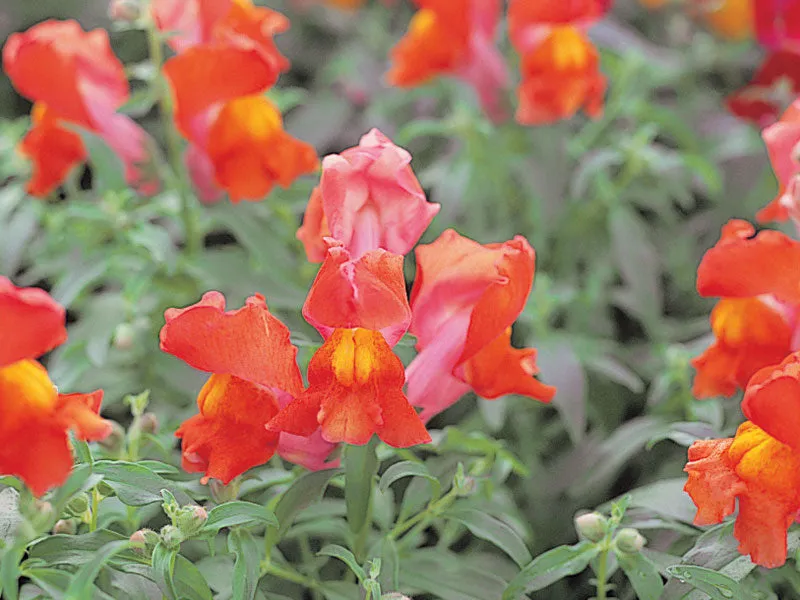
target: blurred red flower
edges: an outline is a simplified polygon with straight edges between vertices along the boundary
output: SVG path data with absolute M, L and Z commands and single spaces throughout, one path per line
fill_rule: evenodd
M 760 222 L 783 221 L 792 218 L 796 225 L 800 227 L 800 99 L 797 99 L 783 115 L 780 120 L 762 131 L 762 135 L 768 151 L 771 163 L 779 184 L 779 192 L 775 199 L 757 213 L 757 218 Z
M 12 34 L 3 48 L 3 67 L 17 90 L 35 103 L 32 114 L 33 126 L 20 145 L 20 151 L 33 162 L 33 175 L 27 186 L 28 193 L 37 196 L 46 196 L 64 181 L 71 169 L 86 159 L 87 151 L 79 135 L 68 126 L 77 126 L 99 135 L 124 162 L 128 181 L 145 193 L 152 193 L 158 185 L 144 167 L 150 158 L 147 151 L 149 139 L 146 133 L 128 117 L 116 112 L 129 98 L 129 87 L 122 64 L 112 51 L 106 30 L 98 29 L 86 32 L 76 21 L 60 21 L 50 20 L 35 25 L 25 32 Z
M 733 94 L 727 101 L 728 108 L 734 115 L 763 127 L 770 125 L 800 96 L 800 54 L 787 50 L 781 50 L 769 55 L 756 73 L 749 85 Z
M 34 359 L 66 341 L 65 310 L 44 291 L 36 288 L 16 288 L 6 277 L 0 277 L 0 420 L 0 474 L 16 475 L 38 496 L 66 481 L 74 463 L 67 434 L 70 429 L 82 440 L 101 440 L 111 432 L 111 424 L 97 416 L 104 392 L 98 390 L 90 394 L 59 394 L 42 365 Z
M 508 13 L 509 29 L 512 42 L 522 58 L 522 82 L 518 91 L 517 122 L 527 125 L 548 123 L 569 118 L 582 109 L 592 118 L 601 115 L 606 85 L 605 79 L 599 70 L 599 54 L 585 33 L 589 26 L 604 15 L 611 3 L 600 0 L 549 0 L 541 2 L 530 2 L 526 0 L 511 0 Z
M 359 146 L 323 158 L 321 183 L 313 192 L 301 227 L 296 236 L 303 242 L 309 260 L 316 263 L 324 260 L 328 248 L 323 238 L 331 237 L 341 242 L 355 261 L 369 250 L 384 249 L 403 256 L 412 249 L 439 210 L 440 204 L 427 202 L 423 191 L 410 166 L 411 156 L 406 150 L 397 146 L 376 128 L 361 138 Z
M 499 0 L 414 0 L 419 9 L 410 22 L 408 32 L 391 51 L 392 66 L 386 77 L 390 84 L 401 87 L 412 87 L 423 84 L 438 76 L 449 75 L 462 79 L 473 87 L 486 114 L 495 121 L 505 118 L 505 110 L 501 102 L 501 92 L 507 85 L 508 76 L 504 61 L 494 41 L 501 14 L 501 4 Z
M 417 274 L 411 294 L 412 321 L 411 332 L 416 336 L 418 354 L 407 369 L 408 395 L 412 404 L 423 409 L 421 415 L 426 421 L 454 403 L 470 389 L 484 398 L 493 399 L 502 395 L 516 393 L 547 402 L 555 395 L 555 388 L 543 384 L 533 377 L 537 372 L 534 349 L 517 349 L 510 346 L 511 326 L 524 308 L 533 283 L 535 254 L 525 238 L 520 236 L 501 244 L 482 245 L 448 229 L 433 243 L 416 248 Z

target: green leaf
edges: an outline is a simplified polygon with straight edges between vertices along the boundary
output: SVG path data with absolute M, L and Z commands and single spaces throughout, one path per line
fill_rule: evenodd
M 71 575 L 68 571 L 57 569 L 56 568 L 25 568 L 23 574 L 32 581 L 47 594 L 54 598 L 63 598 L 66 590 L 70 584 Z
M 17 600 L 19 593 L 19 584 L 20 570 L 19 566 L 25 551 L 24 547 L 13 546 L 3 551 L 0 557 L 0 598 L 7 600 Z
M 468 528 L 472 534 L 481 539 L 488 541 L 508 554 L 520 567 L 530 562 L 532 557 L 525 544 L 514 529 L 505 523 L 490 515 L 473 508 L 454 508 L 445 512 L 444 516 L 459 522 Z
M 155 581 L 166 597 L 170 600 L 180 600 L 173 578 L 174 571 L 177 555 L 177 551 L 166 548 L 160 541 L 154 548 L 152 556 L 152 568 Z
M 89 161 L 91 165 L 95 189 L 101 192 L 125 190 L 127 186 L 124 165 L 118 156 L 101 137 L 80 127 L 71 126 L 80 135 L 89 155 Z
M 317 554 L 323 556 L 330 556 L 339 559 L 347 565 L 357 577 L 360 582 L 366 579 L 366 574 L 364 570 L 359 564 L 352 552 L 341 546 L 334 544 L 328 544 L 321 549 Z
M 81 535 L 56 534 L 41 538 L 29 547 L 29 558 L 40 560 L 49 565 L 82 565 L 90 561 L 100 549 L 112 543 L 129 539 L 113 531 L 102 529 L 94 532 Z M 145 563 L 146 559 L 132 551 L 124 553 L 125 560 Z
M 174 585 L 178 593 L 180 600 L 213 600 L 213 595 L 203 575 L 196 566 L 182 555 L 178 554 L 175 561 L 172 576 Z
M 377 439 L 374 435 L 371 440 L 363 446 L 347 445 L 344 452 L 345 462 L 345 499 L 347 511 L 347 520 L 352 532 L 357 533 L 361 532 L 364 528 L 370 513 L 370 505 L 373 486 L 373 481 L 379 465 L 376 453 Z
M 208 512 L 208 519 L 201 530 L 200 534 L 215 533 L 223 528 L 252 523 L 262 523 L 277 527 L 279 524 L 274 514 L 266 508 L 254 503 L 242 501 L 230 501 L 215 507 Z
M 100 571 L 112 557 L 126 549 L 130 546 L 130 540 L 118 540 L 105 545 L 96 552 L 91 560 L 87 562 L 77 571 L 66 592 L 65 600 L 82 600 L 91 596 L 91 591 L 94 586 L 94 582 Z
M 120 500 L 125 504 L 131 506 L 140 506 L 162 501 L 161 489 L 168 489 L 182 505 L 191 503 L 192 499 L 172 482 L 165 479 L 141 464 L 119 461 L 101 460 L 94 463 L 94 472 L 104 475 L 104 481 L 113 488 Z
M 381 477 L 379 485 L 380 490 L 385 493 L 394 482 L 406 477 L 422 477 L 430 482 L 432 497 L 433 501 L 439 497 L 441 490 L 441 485 L 438 479 L 430 473 L 427 467 L 422 463 L 411 461 L 402 461 L 392 465 L 385 471 Z
M 635 553 L 631 554 L 622 552 L 615 552 L 618 563 L 623 570 L 637 595 L 640 600 L 658 600 L 662 593 L 664 588 L 664 584 L 656 566 L 641 553 Z
M 326 600 L 352 600 L 361 597 L 361 590 L 359 586 L 352 583 L 341 581 L 326 581 L 321 584 L 320 589 Z
M 276 539 L 282 537 L 291 525 L 296 515 L 303 510 L 321 499 L 331 479 L 335 476 L 341 474 L 340 468 L 306 473 L 297 479 L 282 495 L 275 507 L 274 513 L 279 523 L 279 529 L 271 529 L 268 535 Z
M 690 585 L 710 596 L 712 600 L 752 600 L 752 596 L 734 579 L 710 569 L 691 565 L 677 565 L 667 568 L 668 574 L 682 582 Z
M 231 531 L 228 536 L 228 550 L 236 555 L 233 572 L 232 585 L 232 600 L 254 600 L 260 576 L 261 549 L 251 534 L 246 530 L 237 528 Z
M 588 541 L 584 541 L 572 546 L 560 546 L 552 549 L 538 556 L 527 566 L 509 583 L 502 596 L 502 600 L 516 600 L 526 593 L 544 588 L 564 577 L 582 572 L 600 551 L 595 544 Z
M 427 592 L 439 600 L 484 600 L 500 598 L 508 583 L 491 570 L 480 570 L 460 556 L 440 549 L 418 549 L 402 561 L 400 568 L 400 589 L 413 588 Z

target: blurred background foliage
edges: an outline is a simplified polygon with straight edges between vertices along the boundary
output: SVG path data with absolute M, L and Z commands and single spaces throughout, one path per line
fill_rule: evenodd
M 524 128 L 511 121 L 494 127 L 481 113 L 470 91 L 457 81 L 443 79 L 413 90 L 390 89 L 383 83 L 389 49 L 402 36 L 414 8 L 408 2 L 369 2 L 356 13 L 338 11 L 311 1 L 274 0 L 268 5 L 289 15 L 293 27 L 277 41 L 293 67 L 270 93 L 285 112 L 288 132 L 314 145 L 321 156 L 355 145 L 362 134 L 375 126 L 412 153 L 414 168 L 430 199 L 443 208 L 422 242 L 429 242 L 449 226 L 485 244 L 524 234 L 537 250 L 537 271 L 531 300 L 514 330 L 514 345 L 536 346 L 543 380 L 560 388 L 551 408 L 513 396 L 490 402 L 467 397 L 432 422 L 432 427 L 488 440 L 494 454 L 502 446 L 520 461 L 503 462 L 479 508 L 511 523 L 535 554 L 575 539 L 572 517 L 578 509 L 595 507 L 629 490 L 636 489 L 626 520 L 648 536 L 650 558 L 660 566 L 691 548 L 693 505 L 681 492 L 685 447 L 696 437 L 729 435 L 740 420 L 737 402 L 692 399 L 689 360 L 707 345 L 711 301 L 699 298 L 694 288 L 697 263 L 729 217 L 750 218 L 777 190 L 758 131 L 725 112 L 724 97 L 747 82 L 762 56 L 754 44 L 720 41 L 675 6 L 652 14 L 632 0 L 618 0 L 611 15 L 590 32 L 600 49 L 610 89 L 603 118 L 591 122 L 581 117 L 551 126 Z M 124 423 L 130 418 L 122 397 L 146 389 L 166 433 L 151 439 L 153 458 L 175 462 L 177 454 L 170 432 L 189 414 L 204 377 L 157 348 L 164 308 L 189 304 L 210 288 L 222 291 L 233 308 L 257 291 L 293 331 L 305 362 L 319 341 L 298 312 L 315 272 L 294 235 L 315 180 L 307 176 L 288 190 L 275 190 L 264 202 L 202 207 L 205 251 L 190 261 L 179 250 L 179 201 L 171 191 L 146 200 L 125 189 L 118 162 L 101 146 L 90 148 L 90 166 L 70 182 L 59 197 L 44 202 L 26 196 L 22 187 L 29 168 L 13 148 L 27 127 L 28 105 L 0 78 L 0 271 L 20 285 L 40 285 L 69 308 L 70 340 L 48 358 L 53 381 L 68 390 L 106 389 L 105 414 Z M 126 108 L 158 139 L 161 134 L 143 32 L 114 30 L 106 17 L 106 0 L 9 0 L 0 7 L 0 38 L 47 18 L 76 18 L 85 27 L 110 27 L 114 49 L 128 66 L 135 93 Z M 513 577 L 513 564 L 473 537 L 464 551 L 469 569 Z M 593 590 L 584 574 L 533 594 L 534 598 L 586 597 Z M 446 582 L 456 567 L 416 560 L 414 566 Z M 406 362 L 413 356 L 410 340 L 398 349 Z M 505 37 L 501 42 L 515 72 L 513 54 Z M 412 254 L 406 264 L 410 282 L 414 272 Z M 428 589 L 435 597 L 465 597 Z M 454 465 L 430 467 L 443 473 Z

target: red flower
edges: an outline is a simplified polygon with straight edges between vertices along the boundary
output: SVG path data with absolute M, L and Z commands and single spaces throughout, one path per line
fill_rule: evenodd
M 296 361 L 296 348 L 291 344 L 289 329 L 269 312 L 263 297 L 257 295 L 249 298 L 242 309 L 225 312 L 225 299 L 219 292 L 209 292 L 196 304 L 183 309 L 169 309 L 165 314 L 166 323 L 160 332 L 161 349 L 180 358 L 195 368 L 213 373 L 198 396 L 199 414 L 184 422 L 175 434 L 183 440 L 183 467 L 190 472 L 204 472 L 207 478 L 216 478 L 225 483 L 252 467 L 265 463 L 276 451 L 283 456 L 281 436 L 266 430 L 265 426 L 284 404 L 303 391 L 303 383 Z M 303 452 L 298 446 L 297 440 L 289 438 L 286 442 L 286 458 L 307 466 L 322 466 L 322 460 L 334 447 L 312 438 Z
M 20 150 L 33 161 L 33 176 L 27 187 L 29 194 L 45 197 L 64 180 L 71 169 L 86 159 L 86 150 L 80 137 L 66 126 L 71 125 L 82 127 L 102 137 L 124 162 L 128 181 L 147 192 L 153 192 L 155 183 L 145 177 L 140 167 L 149 159 L 146 149 L 148 138 L 145 132 L 129 118 L 116 112 L 129 98 L 129 88 L 122 64 L 112 52 L 107 32 L 101 29 L 85 32 L 76 21 L 49 21 L 35 25 L 25 32 L 12 34 L 3 48 L 3 67 L 19 93 L 35 102 L 33 112 L 33 127 L 23 140 Z
M 599 57 L 597 51 L 585 34 L 585 29 L 605 13 L 610 3 L 597 0 L 572 0 L 568 2 L 529 2 L 525 0 L 512 0 L 509 6 L 509 25 L 512 42 L 522 57 L 522 83 L 518 91 L 519 103 L 516 118 L 522 125 L 548 123 L 571 117 L 582 107 L 591 118 L 601 115 L 606 84 L 599 70 Z
M 800 94 L 800 54 L 787 50 L 781 50 L 769 55 L 756 73 L 750 84 L 730 97 L 727 102 L 728 108 L 734 115 L 752 122 L 761 127 L 767 126 L 775 122 L 778 118 Z
M 739 552 L 749 554 L 754 562 L 765 567 L 778 567 L 786 560 L 786 532 L 800 509 L 800 365 L 800 353 L 793 353 L 779 365 L 761 369 L 749 382 L 742 407 L 748 421 L 741 425 L 733 439 L 698 441 L 689 449 L 689 461 L 684 469 L 690 474 L 685 488 L 699 508 L 694 522 L 700 526 L 720 522 L 727 516 L 733 514 L 737 497 L 739 510 L 733 535 L 740 541 Z
M 186 157 L 188 167 L 201 199 L 206 202 L 218 200 L 223 188 L 234 202 L 244 199 L 259 200 L 270 192 L 275 183 L 287 188 L 299 175 L 312 172 L 317 166 L 317 157 L 313 147 L 290 136 L 284 131 L 280 111 L 262 94 L 276 82 L 280 73 L 288 69 L 289 63 L 277 50 L 272 36 L 287 29 L 289 24 L 285 16 L 265 8 L 254 6 L 246 0 L 215 2 L 200 0 L 185 3 L 172 0 L 159 0 L 152 6 L 156 20 L 162 30 L 176 29 L 179 33 L 171 42 L 181 53 L 165 62 L 164 71 L 173 91 L 178 129 L 190 142 Z
M 66 341 L 65 310 L 43 291 L 35 288 L 16 288 L 6 277 L 0 277 L 0 410 L 3 416 L 0 422 L 0 473 L 17 476 L 38 496 L 66 481 L 73 464 L 67 433 L 72 429 L 81 440 L 100 440 L 111 432 L 110 424 L 98 416 L 103 394 L 101 390 L 88 394 L 59 394 L 49 378 L 46 369 L 34 359 Z
M 411 87 L 423 84 L 438 76 L 451 75 L 462 79 L 474 88 L 487 115 L 496 120 L 504 118 L 504 110 L 500 103 L 500 92 L 507 84 L 507 73 L 503 59 L 493 41 L 500 17 L 500 2 L 496 0 L 414 0 L 420 10 L 413 17 L 406 35 L 391 51 L 392 67 L 386 77 L 393 86 Z
M 428 432 L 402 391 L 405 378 L 403 364 L 390 349 L 405 332 L 410 321 L 410 311 L 406 297 L 402 268 L 402 256 L 379 250 L 370 251 L 354 262 L 344 248 L 334 242 L 312 287 L 303 309 L 304 316 L 325 337 L 325 342 L 312 358 L 308 370 L 309 388 L 279 413 L 267 426 L 271 430 L 306 436 L 320 426 L 324 440 L 363 445 L 375 434 L 387 444 L 397 447 L 406 447 L 431 441 Z
M 761 222 L 774 221 L 784 221 L 791 217 L 796 223 L 800 223 L 800 100 L 796 100 L 783 115 L 780 120 L 762 131 L 762 136 L 766 144 L 772 166 L 779 183 L 780 190 L 776 198 L 765 207 L 757 215 L 757 219 Z
M 756 0 L 754 4 L 756 38 L 761 44 L 770 48 L 793 48 L 800 52 L 800 0 Z
M 511 326 L 525 306 L 533 282 L 535 255 L 527 241 L 520 236 L 502 244 L 481 245 L 448 229 L 432 244 L 418 246 L 416 251 L 417 274 L 411 294 L 412 320 L 411 331 L 417 338 L 418 354 L 407 369 L 409 399 L 413 405 L 423 408 L 421 416 L 427 420 L 451 405 L 470 388 L 482 397 L 492 399 L 510 393 L 517 393 L 547 402 L 553 397 L 556 389 L 536 381 L 535 349 L 518 350 L 510 346 Z
M 753 238 L 754 228 L 744 221 L 732 220 L 723 229 L 720 241 L 705 254 L 698 269 L 697 289 L 700 295 L 722 297 L 711 317 L 712 329 L 717 339 L 712 346 L 691 362 L 697 370 L 693 392 L 699 398 L 719 395 L 731 396 L 738 388 L 743 388 L 756 371 L 779 361 L 793 350 L 800 296 L 800 244 L 777 231 L 763 231 Z
M 395 145 L 376 128 L 361 138 L 359 146 L 325 157 L 323 161 L 321 183 L 313 192 L 301 227 L 296 236 L 303 242 L 309 261 L 320 262 L 325 258 L 327 248 L 323 238 L 330 236 L 341 242 L 355 260 L 369 250 L 382 249 L 401 255 L 407 254 L 416 243 L 439 210 L 440 205 L 426 202 L 425 195 L 410 166 L 411 156 L 407 151 Z

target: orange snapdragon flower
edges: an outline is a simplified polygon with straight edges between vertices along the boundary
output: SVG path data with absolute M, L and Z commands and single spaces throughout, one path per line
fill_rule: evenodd
M 405 378 L 403 364 L 391 349 L 408 329 L 411 313 L 406 296 L 401 256 L 381 250 L 370 250 L 354 262 L 340 243 L 331 240 L 331 246 L 303 308 L 305 318 L 321 332 L 325 342 L 312 358 L 308 370 L 309 387 L 275 417 L 268 425 L 269 430 L 304 435 L 320 427 L 325 441 L 365 445 L 374 434 L 393 447 L 406 447 L 431 441 L 430 435 L 402 391 Z
M 516 116 L 517 121 L 526 125 L 547 123 L 569 118 L 582 108 L 591 118 L 601 115 L 606 86 L 605 79 L 600 72 L 598 52 L 586 35 L 585 30 L 606 12 L 610 3 L 599 0 L 549 0 L 542 2 L 530 2 L 526 0 L 510 0 L 508 16 L 511 40 L 522 57 L 522 82 L 518 91 L 519 103 Z
M 190 142 L 186 157 L 187 166 L 201 200 L 215 202 L 225 190 L 232 201 L 263 199 L 276 183 L 286 188 L 300 175 L 314 171 L 318 163 L 313 147 L 290 136 L 283 129 L 282 117 L 276 106 L 262 95 L 290 65 L 277 49 L 272 37 L 288 28 L 290 22 L 282 15 L 266 8 L 253 6 L 248 0 L 191 0 L 187 2 L 171 0 L 156 0 L 151 7 L 160 30 L 178 32 L 169 42 L 179 53 L 165 62 L 164 71 L 173 91 L 176 122 L 179 130 Z
M 225 312 L 225 298 L 218 292 L 207 292 L 197 304 L 181 309 L 168 309 L 165 314 L 166 322 L 160 333 L 161 350 L 176 356 L 197 369 L 211 373 L 197 398 L 199 413 L 183 423 L 175 434 L 182 439 L 183 468 L 190 472 L 203 472 L 206 479 L 215 478 L 226 484 L 248 469 L 265 463 L 277 452 L 286 459 L 310 468 L 334 466 L 323 463 L 334 447 L 312 431 L 301 440 L 265 430 L 265 426 L 276 413 L 304 390 L 296 359 L 297 349 L 291 344 L 289 328 L 269 312 L 263 297 L 258 295 L 250 297 L 242 308 Z
M 499 0 L 414 0 L 419 9 L 412 19 L 407 34 L 391 51 L 392 66 L 386 77 L 390 84 L 402 87 L 411 87 L 423 84 L 438 76 L 451 75 L 466 81 L 476 92 L 484 110 L 489 117 L 498 120 L 504 117 L 500 94 L 507 84 L 507 72 L 501 55 L 495 45 L 494 40 L 500 17 L 501 8 Z
M 699 525 L 718 523 L 733 513 L 738 498 L 738 513 L 734 530 L 741 554 L 749 554 L 754 563 L 767 567 L 777 567 L 785 562 L 787 549 L 786 532 L 800 509 L 800 386 L 800 352 L 788 356 L 780 365 L 764 368 L 754 375 L 748 384 L 742 408 L 748 420 L 739 427 L 734 438 L 698 441 L 690 447 L 685 471 L 689 474 L 685 489 L 698 507 L 695 523 Z
M 765 0 L 715 0 L 711 2 L 707 0 L 695 0 L 701 19 L 716 33 L 720 36 L 732 40 L 741 40 L 749 38 L 753 35 L 755 12 L 755 5 Z
M 743 388 L 756 371 L 779 361 L 796 348 L 797 317 L 800 300 L 800 243 L 777 231 L 763 231 L 754 236 L 755 230 L 748 222 L 733 220 L 724 226 L 720 241 L 705 254 L 698 269 L 697 289 L 701 296 L 722 298 L 710 316 L 716 342 L 691 363 L 697 370 L 693 390 L 696 397 L 703 398 L 718 395 L 730 396 L 738 389 Z
M 60 21 L 50 20 L 35 25 L 25 32 L 12 34 L 3 48 L 3 68 L 19 92 L 33 101 L 32 126 L 20 145 L 20 151 L 32 161 L 32 177 L 26 187 L 30 194 L 43 197 L 48 195 L 64 181 L 71 170 L 87 158 L 87 151 L 80 136 L 68 126 L 79 126 L 100 136 L 125 163 L 127 181 L 147 193 L 154 192 L 157 184 L 142 168 L 149 159 L 147 148 L 149 139 L 146 133 L 128 117 L 116 112 L 130 97 L 129 87 L 122 64 L 112 51 L 106 31 L 99 29 L 85 32 L 76 21 Z
M 66 341 L 65 310 L 43 291 L 35 288 L 16 288 L 6 277 L 0 277 L 0 420 L 0 473 L 19 477 L 39 497 L 49 489 L 65 482 L 72 468 L 73 460 L 67 433 L 71 430 L 82 440 L 101 440 L 111 432 L 111 424 L 97 416 L 104 392 L 98 390 L 90 394 L 58 394 L 44 367 L 34 359 Z
M 408 396 L 412 404 L 423 409 L 421 415 L 426 421 L 453 404 L 470 389 L 488 400 L 515 393 L 547 402 L 555 395 L 555 388 L 542 383 L 533 377 L 537 372 L 534 349 L 519 349 L 511 347 L 511 326 L 524 308 L 533 283 L 535 254 L 526 239 L 520 236 L 501 244 L 482 245 L 448 229 L 433 243 L 416 248 L 417 274 L 411 294 L 412 323 L 410 331 L 417 337 L 418 354 L 407 368 Z

